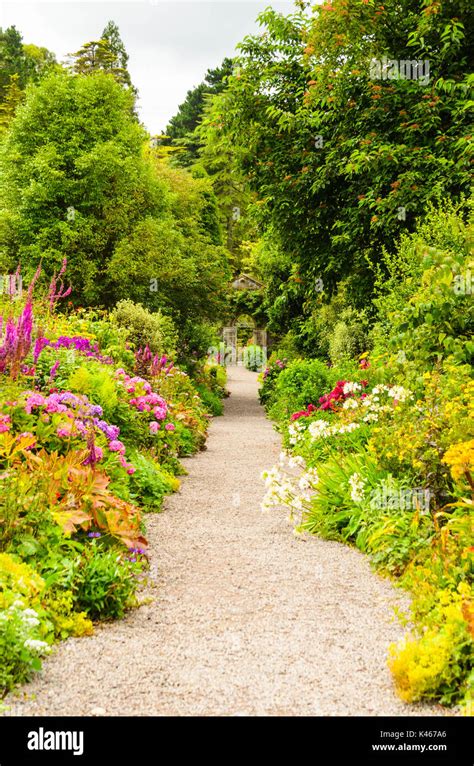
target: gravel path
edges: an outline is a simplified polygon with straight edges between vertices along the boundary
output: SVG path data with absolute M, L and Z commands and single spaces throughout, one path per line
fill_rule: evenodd
M 185 461 L 190 475 L 183 480 L 181 492 L 168 499 L 165 513 L 148 517 L 148 536 L 153 559 L 153 601 L 132 612 L 124 621 L 98 628 L 93 637 L 64 641 L 45 663 L 43 673 L 8 701 L 11 715 L 255 715 L 442 715 L 441 708 L 406 706 L 395 697 L 386 665 L 386 646 L 402 634 L 391 616 L 391 604 L 407 602 L 389 583 L 371 572 L 367 559 L 358 552 L 335 542 L 295 537 L 283 513 L 262 514 L 259 505 L 265 491 L 259 473 L 277 461 L 280 440 L 258 404 L 256 375 L 238 367 L 230 370 L 231 398 L 226 402 L 225 417 L 213 420 L 207 451 Z

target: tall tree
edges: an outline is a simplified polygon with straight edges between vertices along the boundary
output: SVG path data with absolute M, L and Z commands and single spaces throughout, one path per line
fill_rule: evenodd
M 108 40 L 102 38 L 99 40 L 86 42 L 77 52 L 69 55 L 72 70 L 77 74 L 87 75 L 96 73 L 100 71 L 112 74 L 116 81 L 122 85 L 128 85 L 130 80 L 128 72 L 120 66 L 119 58 L 116 53 L 112 48 Z
M 186 166 L 192 165 L 198 158 L 202 142 L 196 130 L 203 116 L 207 99 L 223 91 L 226 86 L 226 78 L 230 76 L 233 70 L 233 61 L 229 58 L 225 58 L 220 66 L 207 71 L 204 81 L 194 88 L 188 91 L 185 101 L 179 106 L 177 114 L 172 117 L 166 130 L 166 134 L 171 140 L 173 145 L 181 148 L 181 151 L 176 155 L 177 163 Z
M 80 299 L 90 302 L 111 300 L 107 290 L 105 267 L 119 241 L 131 231 L 142 216 L 157 214 L 163 209 L 165 192 L 153 179 L 151 170 L 142 156 L 146 133 L 133 116 L 133 93 L 122 87 L 108 74 L 98 71 L 88 76 L 78 76 L 62 71 L 45 78 L 35 89 L 28 90 L 25 104 L 10 125 L 0 155 L 2 182 L 1 197 L 2 219 L 1 268 L 11 269 L 18 257 L 26 267 L 32 269 L 42 259 L 45 274 L 52 274 L 66 255 L 69 262 L 68 272 L 75 285 L 75 293 Z
M 372 268 L 380 262 L 384 246 L 390 246 L 425 213 L 429 201 L 469 191 L 472 169 L 472 132 L 469 113 L 469 91 L 474 43 L 474 10 L 466 0 L 436 3 L 416 0 L 386 0 L 382 6 L 375 0 L 334 0 L 288 17 L 269 9 L 259 17 L 264 33 L 243 41 L 236 75 L 230 78 L 229 87 L 213 100 L 213 127 L 217 136 L 225 134 L 251 186 L 258 196 L 261 225 L 270 231 L 290 262 L 286 283 L 280 287 L 278 324 L 304 317 L 318 299 L 321 279 L 326 290 L 332 291 L 342 279 L 348 280 L 351 297 L 365 305 L 373 282 Z M 401 74 L 392 64 L 388 77 L 386 63 L 419 61 L 421 65 Z
M 155 308 L 164 308 L 175 315 L 181 327 L 188 320 L 217 317 L 219 313 L 220 295 L 228 279 L 225 249 L 219 243 L 219 228 L 209 178 L 194 179 L 188 171 L 173 168 L 157 159 L 147 144 L 147 135 L 132 113 L 134 97 L 131 89 L 122 87 L 107 73 L 98 70 L 84 77 L 64 71 L 44 79 L 36 88 L 27 89 L 25 105 L 18 111 L 1 143 L 0 160 L 0 216 L 1 220 L 0 273 L 13 271 L 19 258 L 26 277 L 34 271 L 41 260 L 46 278 L 59 268 L 64 256 L 68 258 L 68 275 L 73 285 L 73 299 L 80 303 L 112 305 L 118 297 L 129 297 Z
M 15 25 L 4 30 L 0 29 L 0 102 L 4 100 L 7 88 L 10 83 L 10 77 L 15 74 L 18 75 L 18 86 L 23 89 L 26 84 L 26 65 L 21 33 L 17 30 Z
M 118 26 L 113 20 L 110 20 L 102 32 L 101 39 L 106 40 L 109 45 L 109 49 L 115 56 L 116 64 L 123 73 L 123 80 L 129 87 L 133 87 L 128 69 L 128 65 L 129 57 L 124 44 L 121 38 Z

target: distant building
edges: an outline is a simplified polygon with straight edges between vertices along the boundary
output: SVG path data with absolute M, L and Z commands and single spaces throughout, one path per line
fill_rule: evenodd
M 242 272 L 232 283 L 232 287 L 237 290 L 259 290 L 263 288 L 263 284 L 254 278 Z

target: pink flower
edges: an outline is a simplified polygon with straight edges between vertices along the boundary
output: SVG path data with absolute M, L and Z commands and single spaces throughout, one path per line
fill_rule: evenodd
M 175 425 L 171 423 L 167 423 L 165 426 L 165 430 L 170 431 L 175 431 Z
M 166 404 L 163 406 L 158 406 L 154 407 L 153 412 L 155 416 L 156 419 L 160 420 L 164 420 L 167 414 L 167 408 Z
M 125 452 L 125 447 L 121 441 L 117 440 L 113 440 L 109 442 L 109 450 L 113 452 L 118 452 L 123 455 Z
M 45 411 L 49 413 L 62 412 L 67 412 L 68 408 L 64 405 L 54 400 L 49 399 L 46 403 Z
M 149 425 L 149 427 L 150 433 L 154 434 L 158 431 L 160 427 L 160 423 L 156 421 L 151 421 Z
M 0 433 L 6 432 L 10 429 L 11 421 L 11 417 L 8 415 L 0 415 Z
M 128 474 L 131 475 L 135 473 L 136 469 L 132 464 L 127 462 L 125 458 L 121 455 L 120 454 L 119 459 L 121 466 L 126 469 Z
M 56 429 L 56 434 L 61 438 L 67 438 L 71 435 L 72 429 L 72 424 L 65 424 L 65 425 L 61 427 L 61 426 Z
M 26 401 L 24 409 L 27 414 L 31 414 L 32 409 L 35 407 L 39 407 L 45 405 L 45 398 L 41 394 L 35 393 L 31 393 L 28 397 Z

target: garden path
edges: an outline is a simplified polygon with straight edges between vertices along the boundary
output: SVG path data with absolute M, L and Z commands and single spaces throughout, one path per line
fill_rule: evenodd
M 440 708 L 405 706 L 394 694 L 386 664 L 387 646 L 403 632 L 391 618 L 391 604 L 406 604 L 404 596 L 370 570 L 368 560 L 357 551 L 334 542 L 294 536 L 285 515 L 276 511 L 264 514 L 259 507 L 265 490 L 259 473 L 277 461 L 280 448 L 279 439 L 258 403 L 256 375 L 241 368 L 230 368 L 230 397 L 225 404 L 225 416 L 212 422 L 207 450 L 185 462 L 190 475 L 183 480 L 181 492 L 168 499 L 164 513 L 148 517 L 148 535 L 153 562 L 151 592 L 153 601 L 130 613 L 124 621 L 99 627 L 93 637 L 65 641 L 45 663 L 43 673 L 8 701 L 12 715 L 174 715 L 303 715 L 371 715 L 436 714 Z

